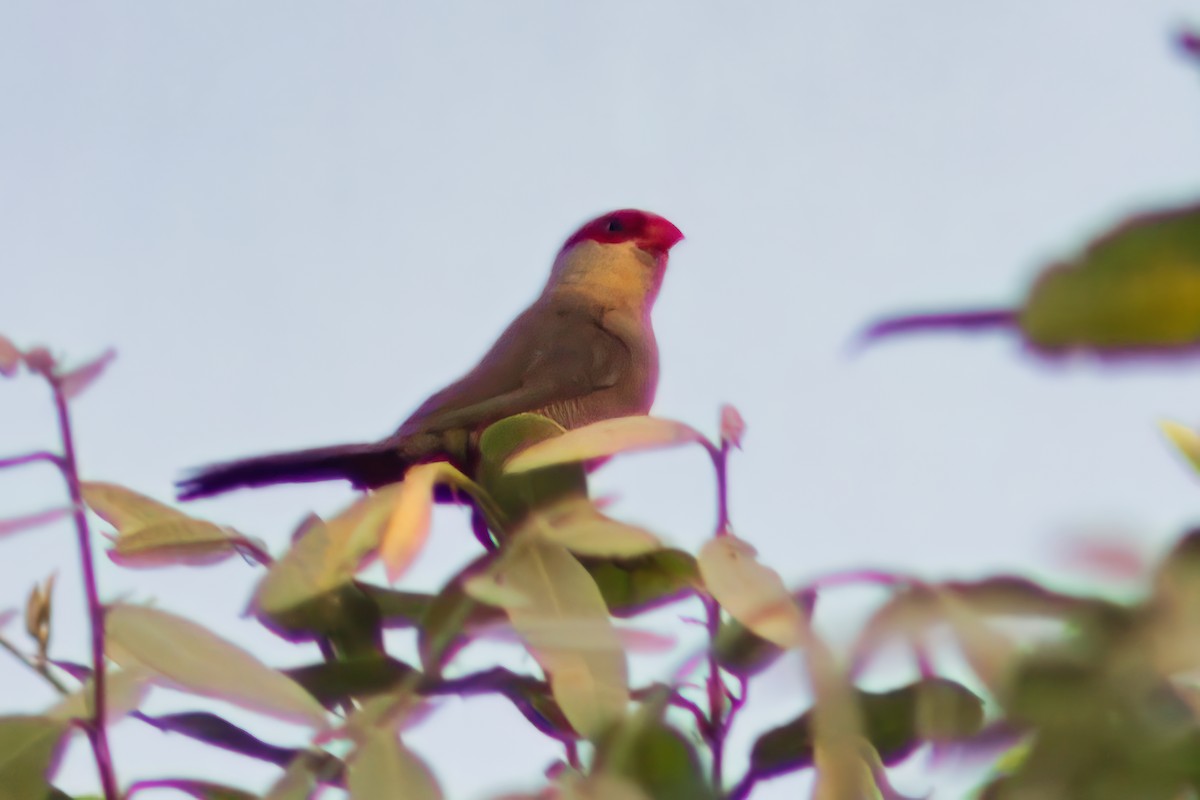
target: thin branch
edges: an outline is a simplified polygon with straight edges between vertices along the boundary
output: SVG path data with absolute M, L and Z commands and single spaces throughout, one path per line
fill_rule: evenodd
M 38 451 L 12 457 L 0 458 L 0 469 L 17 467 L 40 462 L 46 462 L 51 464 L 61 471 L 65 472 L 66 466 L 65 460 L 59 455 L 49 451 Z
M 0 637 L 0 649 L 6 650 L 22 663 L 41 676 L 58 692 L 63 695 L 70 694 L 70 689 L 62 681 L 50 672 L 48 662 L 40 664 L 32 658 L 26 655 L 5 638 Z
M 88 737 L 93 749 L 105 800 L 119 800 L 119 793 L 107 737 L 106 718 L 105 611 L 100 601 L 90 535 L 81 488 L 66 396 L 58 376 L 50 374 L 46 376 L 52 390 L 63 446 L 63 456 L 59 459 L 60 469 L 67 483 L 72 504 L 91 629 L 91 648 L 94 694 L 92 721 L 88 728 Z

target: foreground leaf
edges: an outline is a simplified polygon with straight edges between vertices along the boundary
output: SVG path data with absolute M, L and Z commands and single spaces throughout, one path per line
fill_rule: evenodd
M 807 617 L 787 590 L 777 572 L 757 562 L 755 549 L 748 543 L 732 535 L 711 538 L 702 548 L 698 558 L 699 572 L 708 590 L 726 612 L 760 637 L 784 648 L 794 647 L 802 642 L 802 631 L 807 628 Z
M 580 464 L 557 465 L 518 474 L 505 474 L 505 463 L 516 453 L 534 444 L 558 437 L 565 433 L 565 429 L 557 423 L 541 415 L 529 413 L 512 416 L 491 425 L 482 434 L 479 445 L 480 461 L 477 472 L 479 482 L 494 500 L 508 522 L 514 524 L 522 520 L 529 511 L 546 507 L 571 498 L 587 498 L 586 474 Z
M 507 463 L 507 473 L 518 473 L 559 464 L 581 462 L 617 454 L 707 441 L 703 434 L 683 423 L 651 416 L 634 416 L 605 420 L 571 430 L 560 436 L 533 445 L 519 453 Z
M 350 800 L 395 800 L 402 797 L 406 800 L 440 800 L 443 796 L 437 782 L 428 766 L 410 750 L 403 746 L 394 731 L 386 728 L 375 731 L 361 743 L 349 765 L 348 786 Z
M 56 768 L 65 740 L 69 724 L 64 720 L 35 716 L 1 716 L 0 721 L 0 798 L 41 798 L 50 792 L 49 776 Z
M 292 680 L 265 665 L 250 653 L 219 637 L 192 621 L 160 610 L 125 604 L 114 604 L 108 608 L 105 619 L 111 658 L 128 667 L 130 662 L 148 667 L 182 690 L 220 699 L 286 720 L 322 728 L 325 724 L 325 712 L 317 701 Z
M 1168 420 L 1164 420 L 1159 423 L 1160 429 L 1167 438 L 1188 461 L 1194 470 L 1200 471 L 1200 434 L 1191 428 L 1180 423 Z
M 584 568 L 561 546 L 547 542 L 525 539 L 507 557 L 499 574 L 500 581 L 530 599 L 528 604 L 507 609 L 510 620 L 548 676 L 555 699 L 574 728 L 585 737 L 594 737 L 623 716 L 629 701 L 626 660 L 599 590 Z M 553 633 L 573 624 L 582 624 L 593 632 L 588 648 L 565 646 Z

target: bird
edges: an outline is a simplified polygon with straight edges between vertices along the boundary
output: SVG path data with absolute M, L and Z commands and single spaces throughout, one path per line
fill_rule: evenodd
M 356 489 L 369 490 L 402 480 L 409 466 L 432 461 L 447 461 L 461 469 L 472 470 L 481 433 L 489 424 L 524 411 L 544 415 L 568 430 L 609 418 L 648 414 L 658 385 L 659 357 L 650 315 L 662 284 L 670 250 L 684 238 L 680 229 L 663 217 L 643 210 L 621 209 L 593 218 L 568 237 L 555 258 L 547 282 L 538 297 L 508 325 L 485 355 L 468 373 L 429 397 L 391 435 L 379 441 L 321 447 L 242 458 L 195 468 L 176 483 L 179 500 L 205 498 L 238 489 L 292 483 L 346 480 Z

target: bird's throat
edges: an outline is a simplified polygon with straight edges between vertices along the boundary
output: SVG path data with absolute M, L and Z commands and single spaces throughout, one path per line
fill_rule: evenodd
M 564 293 L 575 294 L 604 307 L 633 313 L 640 317 L 648 315 L 661 285 L 666 255 L 657 256 L 639 248 L 631 242 L 610 244 L 584 241 L 562 252 L 556 260 L 549 280 L 544 291 L 545 295 Z

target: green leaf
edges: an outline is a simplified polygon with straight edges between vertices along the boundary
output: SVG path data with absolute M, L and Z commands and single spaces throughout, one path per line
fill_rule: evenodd
M 578 557 L 580 562 L 596 582 L 611 614 L 617 617 L 626 618 L 681 599 L 694 593 L 701 581 L 695 559 L 683 550 L 666 549 L 633 558 L 602 558 Z
M 711 538 L 702 548 L 697 563 L 705 586 L 726 612 L 760 637 L 787 649 L 800 644 L 808 623 L 806 616 L 784 585 L 777 572 L 757 562 L 755 549 L 748 543 L 732 535 Z
M 350 762 L 347 782 L 350 800 L 395 800 L 400 797 L 406 800 L 440 800 L 443 796 L 433 773 L 423 761 L 401 743 L 395 732 L 389 729 L 374 730 L 360 745 Z
M 316 700 L 291 679 L 268 667 L 248 652 L 219 637 L 193 621 L 160 610 L 125 604 L 112 604 L 105 615 L 110 657 L 127 668 L 138 663 L 156 672 L 174 686 L 183 690 L 228 701 L 248 709 L 321 728 L 326 724 L 325 711 Z
M 494 500 L 509 522 L 518 522 L 531 510 L 545 507 L 570 498 L 582 498 L 587 496 L 586 474 L 580 464 L 557 465 L 520 474 L 504 474 L 505 461 L 525 447 L 561 436 L 565 431 L 559 424 L 538 414 L 527 413 L 513 416 L 494 423 L 485 430 L 480 439 L 480 463 L 476 472 L 479 482 Z
M 40 798 L 50 793 L 49 775 L 57 766 L 69 727 L 65 720 L 36 716 L 1 716 L 0 721 L 0 798 Z
M 382 626 L 386 628 L 417 628 L 436 597 L 430 594 L 392 589 L 367 583 L 355 582 L 356 588 L 377 606 Z
M 666 700 L 665 695 L 659 698 L 643 703 L 638 712 L 624 719 L 604 736 L 597 745 L 595 772 L 620 776 L 628 779 L 655 800 L 704 800 L 715 796 L 705 778 L 702 764 L 692 745 L 680 732 L 664 722 L 662 716 Z
M 220 562 L 236 554 L 263 551 L 261 544 L 245 537 L 231 529 L 189 516 L 171 507 L 116 484 L 97 482 L 84 482 L 81 486 L 84 499 L 91 510 L 119 531 L 108 554 L 113 561 L 123 566 L 138 568 L 180 565 L 198 566 Z
M 983 718 L 982 700 L 958 683 L 940 678 L 931 678 L 887 692 L 875 693 L 856 690 L 855 694 L 860 710 L 864 737 L 878 753 L 884 764 L 894 764 L 902 760 L 927 741 L 955 741 L 969 738 L 981 730 Z M 815 752 L 811 711 L 806 711 L 795 720 L 761 734 L 752 748 L 750 773 L 756 779 L 762 779 L 813 766 Z
M 663 549 L 661 541 L 653 534 L 642 528 L 618 521 L 601 513 L 587 498 L 577 498 L 558 502 L 531 513 L 522 527 L 535 532 L 544 540 L 559 544 L 579 556 L 630 558 L 645 555 Z
M 629 701 L 626 659 L 599 590 L 586 571 L 563 547 L 546 542 L 525 538 L 514 543 L 517 549 L 504 555 L 497 579 L 529 598 L 529 604 L 507 609 L 510 621 L 547 674 L 556 701 L 576 731 L 588 738 L 594 737 L 623 716 Z M 564 641 L 563 633 L 574 627 L 584 628 L 589 634 L 585 646 L 574 640 Z
M 524 449 L 507 463 L 505 470 L 509 474 L 544 468 L 552 465 L 583 462 L 622 453 L 694 443 L 704 443 L 708 440 L 693 428 L 680 422 L 648 416 L 634 416 L 604 420 L 577 428 Z
M 1159 423 L 1160 429 L 1167 438 L 1186 459 L 1194 470 L 1200 471 L 1200 435 L 1193 429 L 1180 423 L 1168 420 L 1164 420 Z
M 1031 290 L 1019 317 L 1020 328 L 1031 343 L 1048 351 L 1079 347 L 1105 352 L 1190 347 L 1200 342 L 1200 204 L 1131 217 L 1087 245 L 1077 258 L 1044 271 Z
M 723 669 L 741 678 L 749 678 L 768 668 L 785 652 L 783 648 L 755 634 L 735 619 L 730 619 L 720 625 L 713 647 L 719 665 Z
M 375 657 L 333 662 L 326 662 L 285 670 L 285 673 L 326 706 L 331 708 L 352 699 L 386 693 L 394 689 L 402 681 L 410 677 L 417 671 L 409 665 L 390 657 L 383 658 Z

